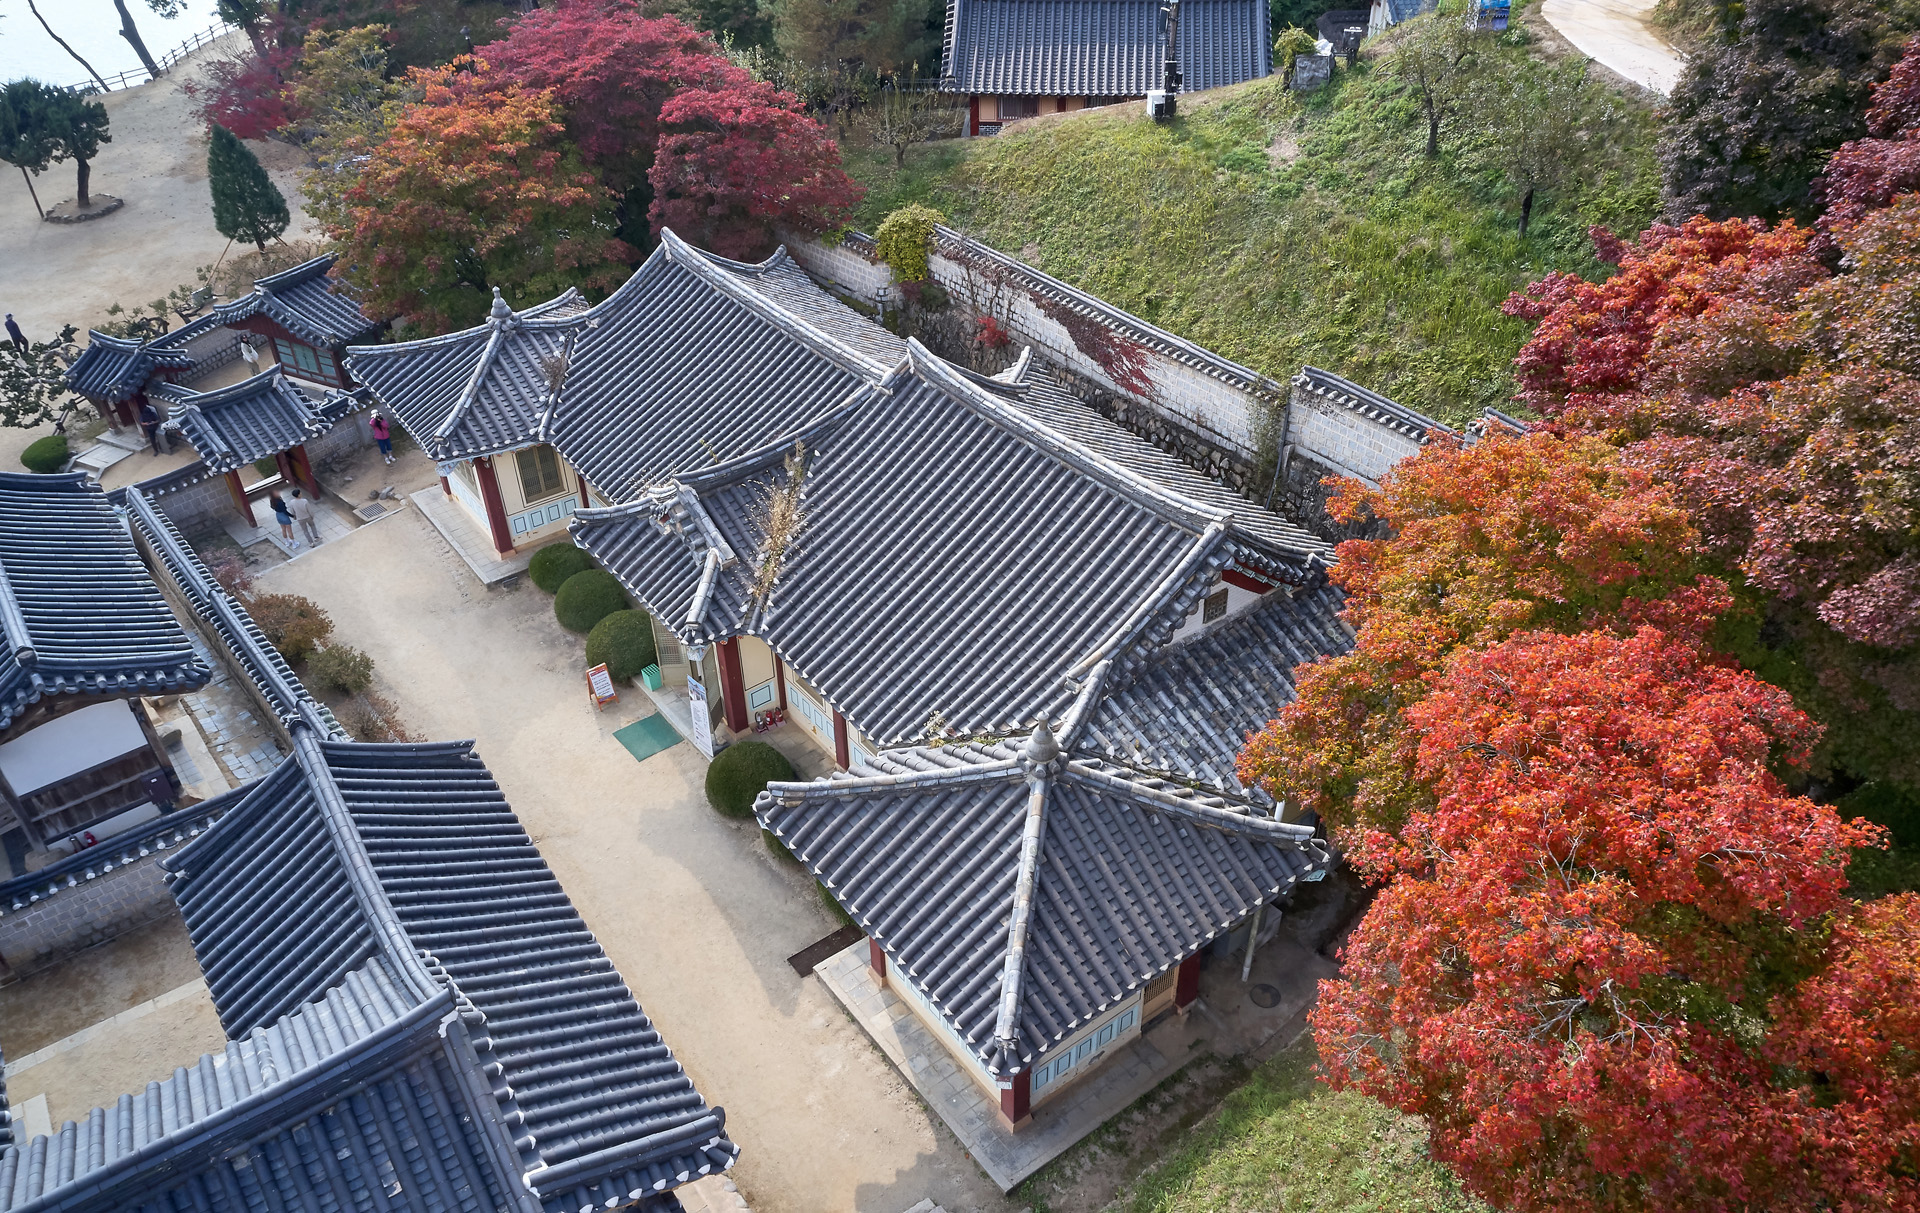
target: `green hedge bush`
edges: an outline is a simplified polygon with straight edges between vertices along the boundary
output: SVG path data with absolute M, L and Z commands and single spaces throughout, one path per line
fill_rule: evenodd
M 589 667 L 605 663 L 614 681 L 627 681 L 639 676 L 640 672 L 656 661 L 656 647 L 650 618 L 644 610 L 632 609 L 612 612 L 595 624 L 588 636 L 585 647 L 585 658 Z
M 70 458 L 70 448 L 67 438 L 63 435 L 54 434 L 37 439 L 26 447 L 21 456 L 21 461 L 31 472 L 43 474 L 59 472 Z
M 365 690 L 372 684 L 374 664 L 371 657 L 362 651 L 346 645 L 330 645 L 312 653 L 307 662 L 307 671 L 314 680 L 326 686 L 352 695 Z
M 550 545 L 535 552 L 529 565 L 529 576 L 536 586 L 550 594 L 556 593 L 574 574 L 595 568 L 588 553 L 570 543 L 563 542 Z
M 623 589 L 612 575 L 601 570 L 589 569 L 574 574 L 566 579 L 555 596 L 555 614 L 562 626 L 574 632 L 588 633 L 607 615 L 627 609 L 629 605 Z
M 751 816 L 754 799 L 771 781 L 792 781 L 796 773 L 785 755 L 764 741 L 744 740 L 732 744 L 718 754 L 709 766 L 705 786 L 709 802 L 717 811 L 729 817 L 744 818 Z
M 267 594 L 254 597 L 247 604 L 248 610 L 267 638 L 289 662 L 300 663 L 311 657 L 331 633 L 332 623 L 326 612 L 311 600 L 299 595 Z

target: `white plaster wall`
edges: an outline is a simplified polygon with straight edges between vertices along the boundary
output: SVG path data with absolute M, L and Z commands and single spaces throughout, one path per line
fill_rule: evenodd
M 1401 460 L 1416 454 L 1421 447 L 1417 440 L 1338 406 L 1316 407 L 1298 404 L 1290 406 L 1288 441 L 1300 452 L 1342 473 L 1375 482 Z

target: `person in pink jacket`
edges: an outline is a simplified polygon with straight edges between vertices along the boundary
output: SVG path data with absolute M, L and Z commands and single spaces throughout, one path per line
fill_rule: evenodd
M 387 464 L 391 464 L 394 459 L 392 448 L 390 424 L 381 412 L 374 411 L 369 420 L 369 427 Z

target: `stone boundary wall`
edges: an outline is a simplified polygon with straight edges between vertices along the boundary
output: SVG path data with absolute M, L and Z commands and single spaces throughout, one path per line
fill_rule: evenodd
M 203 463 L 196 463 L 141 483 L 140 487 L 183 535 L 197 535 L 222 528 L 236 512 L 223 476 L 208 473 Z M 327 460 L 357 448 L 369 447 L 375 443 L 367 424 L 368 409 L 364 408 L 338 421 L 328 432 L 304 444 L 309 458 L 317 470 Z
M 39 971 L 79 951 L 179 911 L 164 881 L 159 857 L 196 836 L 218 818 L 201 807 L 179 810 L 158 820 L 154 832 L 143 830 L 109 840 L 39 871 L 0 885 L 0 984 L 9 983 Z
M 1332 538 L 1349 537 L 1325 515 L 1321 478 L 1335 474 L 1375 481 L 1401 459 L 1418 451 L 1427 430 L 1446 426 L 1328 373 L 1308 368 L 1290 384 L 1281 384 L 1123 312 L 953 230 L 939 227 L 929 259 L 931 278 L 950 298 L 949 311 L 962 317 L 993 315 L 1017 344 L 1028 345 L 1087 405 L 1199 470 Z M 821 283 L 868 306 L 893 279 L 869 236 L 852 232 L 833 245 L 792 234 L 786 240 L 789 253 Z M 1062 317 L 1086 332 L 1095 327 L 1132 352 L 1150 390 L 1131 390 L 1077 344 Z

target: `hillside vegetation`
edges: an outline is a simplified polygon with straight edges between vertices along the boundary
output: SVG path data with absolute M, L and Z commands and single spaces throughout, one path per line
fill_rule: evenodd
M 1653 218 L 1659 202 L 1651 116 L 1623 106 L 1607 166 L 1571 197 L 1544 198 L 1525 239 L 1516 234 L 1518 202 L 1465 119 L 1455 123 L 1437 159 L 1424 156 L 1425 122 L 1408 90 L 1377 61 L 1364 60 L 1318 92 L 1295 97 L 1274 78 L 1184 99 L 1185 116 L 1168 126 L 1152 125 L 1135 103 L 1031 121 L 997 138 L 920 146 L 897 174 L 888 151 L 852 152 L 848 169 L 871 189 L 856 222 L 869 232 L 896 205 L 921 200 L 944 211 L 954 225 L 1151 321 L 1279 379 L 1311 362 L 1447 420 L 1460 422 L 1513 395 L 1509 363 L 1531 330 L 1496 307 L 1511 292 L 1555 269 L 1602 276 L 1585 234 L 1590 223 L 1636 232 Z M 1484 54 L 1519 57 L 1528 50 L 1488 39 Z

